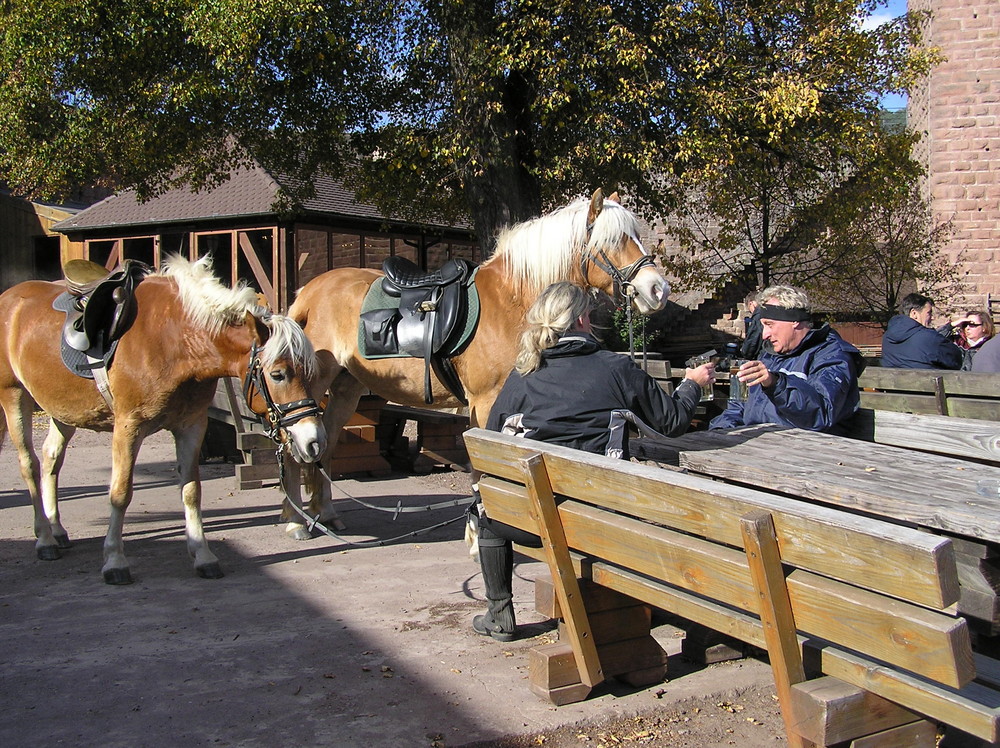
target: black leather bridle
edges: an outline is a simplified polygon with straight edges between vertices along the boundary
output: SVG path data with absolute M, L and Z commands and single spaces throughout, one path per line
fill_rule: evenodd
M 632 281 L 644 267 L 656 267 L 652 256 L 645 254 L 633 263 L 623 267 L 616 267 L 611 261 L 606 252 L 603 248 L 598 251 L 590 250 L 582 254 L 580 264 L 581 275 L 585 279 L 587 278 L 586 265 L 590 261 L 613 279 L 615 296 L 621 295 L 626 301 L 631 302 L 631 297 L 635 294 L 632 290 Z M 593 227 L 592 223 L 587 224 L 587 239 L 589 243 Z M 641 244 L 637 238 L 631 237 L 641 249 Z
M 248 408 L 260 418 L 268 437 L 279 444 L 281 431 L 308 417 L 314 416 L 321 417 L 323 413 L 322 409 L 312 397 L 282 404 L 276 403 L 270 393 L 266 378 L 258 344 L 254 341 L 250 353 L 250 358 L 243 386 L 243 394 Z M 265 404 L 265 410 L 262 414 L 253 409 L 252 402 L 254 391 L 259 393 Z

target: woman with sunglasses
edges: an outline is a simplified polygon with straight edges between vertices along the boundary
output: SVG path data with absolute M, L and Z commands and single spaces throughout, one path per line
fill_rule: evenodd
M 978 311 L 969 311 L 957 324 L 959 331 L 957 343 L 964 351 L 961 370 L 971 371 L 973 359 L 985 342 L 994 336 L 995 331 L 992 319 L 988 314 Z

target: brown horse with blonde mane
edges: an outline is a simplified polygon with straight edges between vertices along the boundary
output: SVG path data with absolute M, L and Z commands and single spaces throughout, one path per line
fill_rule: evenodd
M 143 439 L 161 429 L 169 430 L 175 439 L 179 483 L 185 512 L 187 548 L 198 574 L 209 579 L 224 576 L 218 561 L 208 547 L 202 524 L 198 456 L 218 378 L 256 373 L 258 393 L 250 407 L 261 408 L 260 395 L 276 422 L 285 421 L 278 438 L 290 440 L 294 454 L 312 462 L 327 449 L 326 433 L 314 401 L 309 398 L 310 380 L 316 373 L 315 351 L 297 323 L 258 307 L 255 290 L 242 285 L 227 289 L 213 276 L 209 257 L 193 263 L 179 257 L 168 258 L 161 273 L 146 276 L 135 288 L 135 318 L 121 337 L 108 372 L 111 408 L 94 383 L 73 373 L 61 362 L 60 343 L 65 314 L 53 309 L 53 303 L 67 288 L 62 284 L 28 280 L 0 294 L 0 404 L 6 417 L 6 428 L 15 446 L 33 506 L 37 555 L 44 560 L 56 559 L 71 542 L 61 523 L 57 501 L 58 476 L 67 443 L 77 428 L 112 432 L 109 526 L 104 544 L 103 579 L 112 585 L 132 582 L 122 540 L 124 516 L 133 494 L 133 471 Z M 32 443 L 32 414 L 36 404 L 51 418 L 40 465 Z
M 514 363 L 525 312 L 542 290 L 554 282 L 567 280 L 612 296 L 618 287 L 642 314 L 650 314 L 665 307 L 670 286 L 640 242 L 638 219 L 620 204 L 616 193 L 606 200 L 599 189 L 590 200 L 581 199 L 547 215 L 510 227 L 499 235 L 495 254 L 480 266 L 474 280 L 479 297 L 480 318 L 469 343 L 451 361 L 467 397 L 471 426 L 484 426 L 493 403 Z M 359 314 L 369 287 L 384 275 L 373 269 L 343 268 L 326 272 L 304 285 L 288 314 L 302 326 L 316 348 L 321 370 L 318 386 L 328 389 L 330 397 L 325 416 L 330 448 L 324 460 L 331 455 L 341 429 L 355 411 L 361 396 L 368 390 L 395 403 L 420 407 L 455 408 L 463 405 L 435 376 L 432 383 L 433 405 L 424 404 L 425 362 L 416 358 L 386 358 L 370 360 L 359 354 L 358 335 Z M 312 512 L 323 521 L 336 520 L 328 482 L 310 467 L 305 482 Z M 284 487 L 290 501 L 299 501 L 299 473 L 289 462 Z M 290 521 L 285 530 L 300 540 L 311 536 L 286 505 L 282 518 Z

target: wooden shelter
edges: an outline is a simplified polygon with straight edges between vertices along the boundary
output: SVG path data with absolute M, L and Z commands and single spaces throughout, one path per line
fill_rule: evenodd
M 293 299 L 295 291 L 313 277 L 335 267 L 379 267 L 386 256 L 400 255 L 430 269 L 455 256 L 478 262 L 482 259 L 471 227 L 431 225 L 383 215 L 374 207 L 360 202 L 340 182 L 328 177 L 317 178 L 315 195 L 291 217 L 275 211 L 282 179 L 259 166 L 234 172 L 228 181 L 208 191 L 192 192 L 186 188 L 170 190 L 143 203 L 132 190 L 118 193 L 51 227 L 67 236 L 79 250 L 78 257 L 113 267 L 128 257 L 158 267 L 167 254 L 181 254 L 193 260 L 211 252 L 216 273 L 228 283 L 244 279 L 264 295 L 272 309 L 285 311 Z
M 63 205 L 25 199 L 0 186 L 0 258 L 0 290 L 4 290 L 23 281 L 33 279 L 55 280 L 61 277 L 61 262 L 74 256 L 79 256 L 80 247 L 74 247 L 68 238 L 52 230 L 53 225 L 71 216 L 84 206 L 78 205 Z

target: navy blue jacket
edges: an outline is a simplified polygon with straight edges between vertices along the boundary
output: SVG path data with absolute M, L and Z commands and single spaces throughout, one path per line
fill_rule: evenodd
M 698 404 L 702 389 L 694 382 L 686 379 L 668 396 L 655 380 L 624 355 L 601 349 L 595 338 L 583 333 L 574 333 L 564 337 L 553 347 L 543 351 L 540 368 L 524 376 L 512 371 L 492 408 L 487 424 L 488 429 L 619 458 L 628 458 L 628 423 L 647 433 L 651 429 L 668 436 L 678 436 L 686 430 Z
M 885 367 L 919 369 L 961 369 L 963 358 L 962 349 L 934 330 L 926 327 L 906 315 L 897 315 L 891 318 L 882 339 L 881 365 Z
M 759 386 L 750 387 L 746 402 L 731 401 L 724 412 L 711 421 L 710 429 L 723 429 L 746 425 L 769 423 L 837 434 L 845 434 L 851 418 L 859 408 L 860 399 L 857 378 L 864 368 L 864 360 L 857 348 L 843 340 L 836 331 L 826 325 L 810 331 L 797 348 L 787 354 L 778 354 L 765 349 L 758 358 L 776 378 L 771 388 Z

